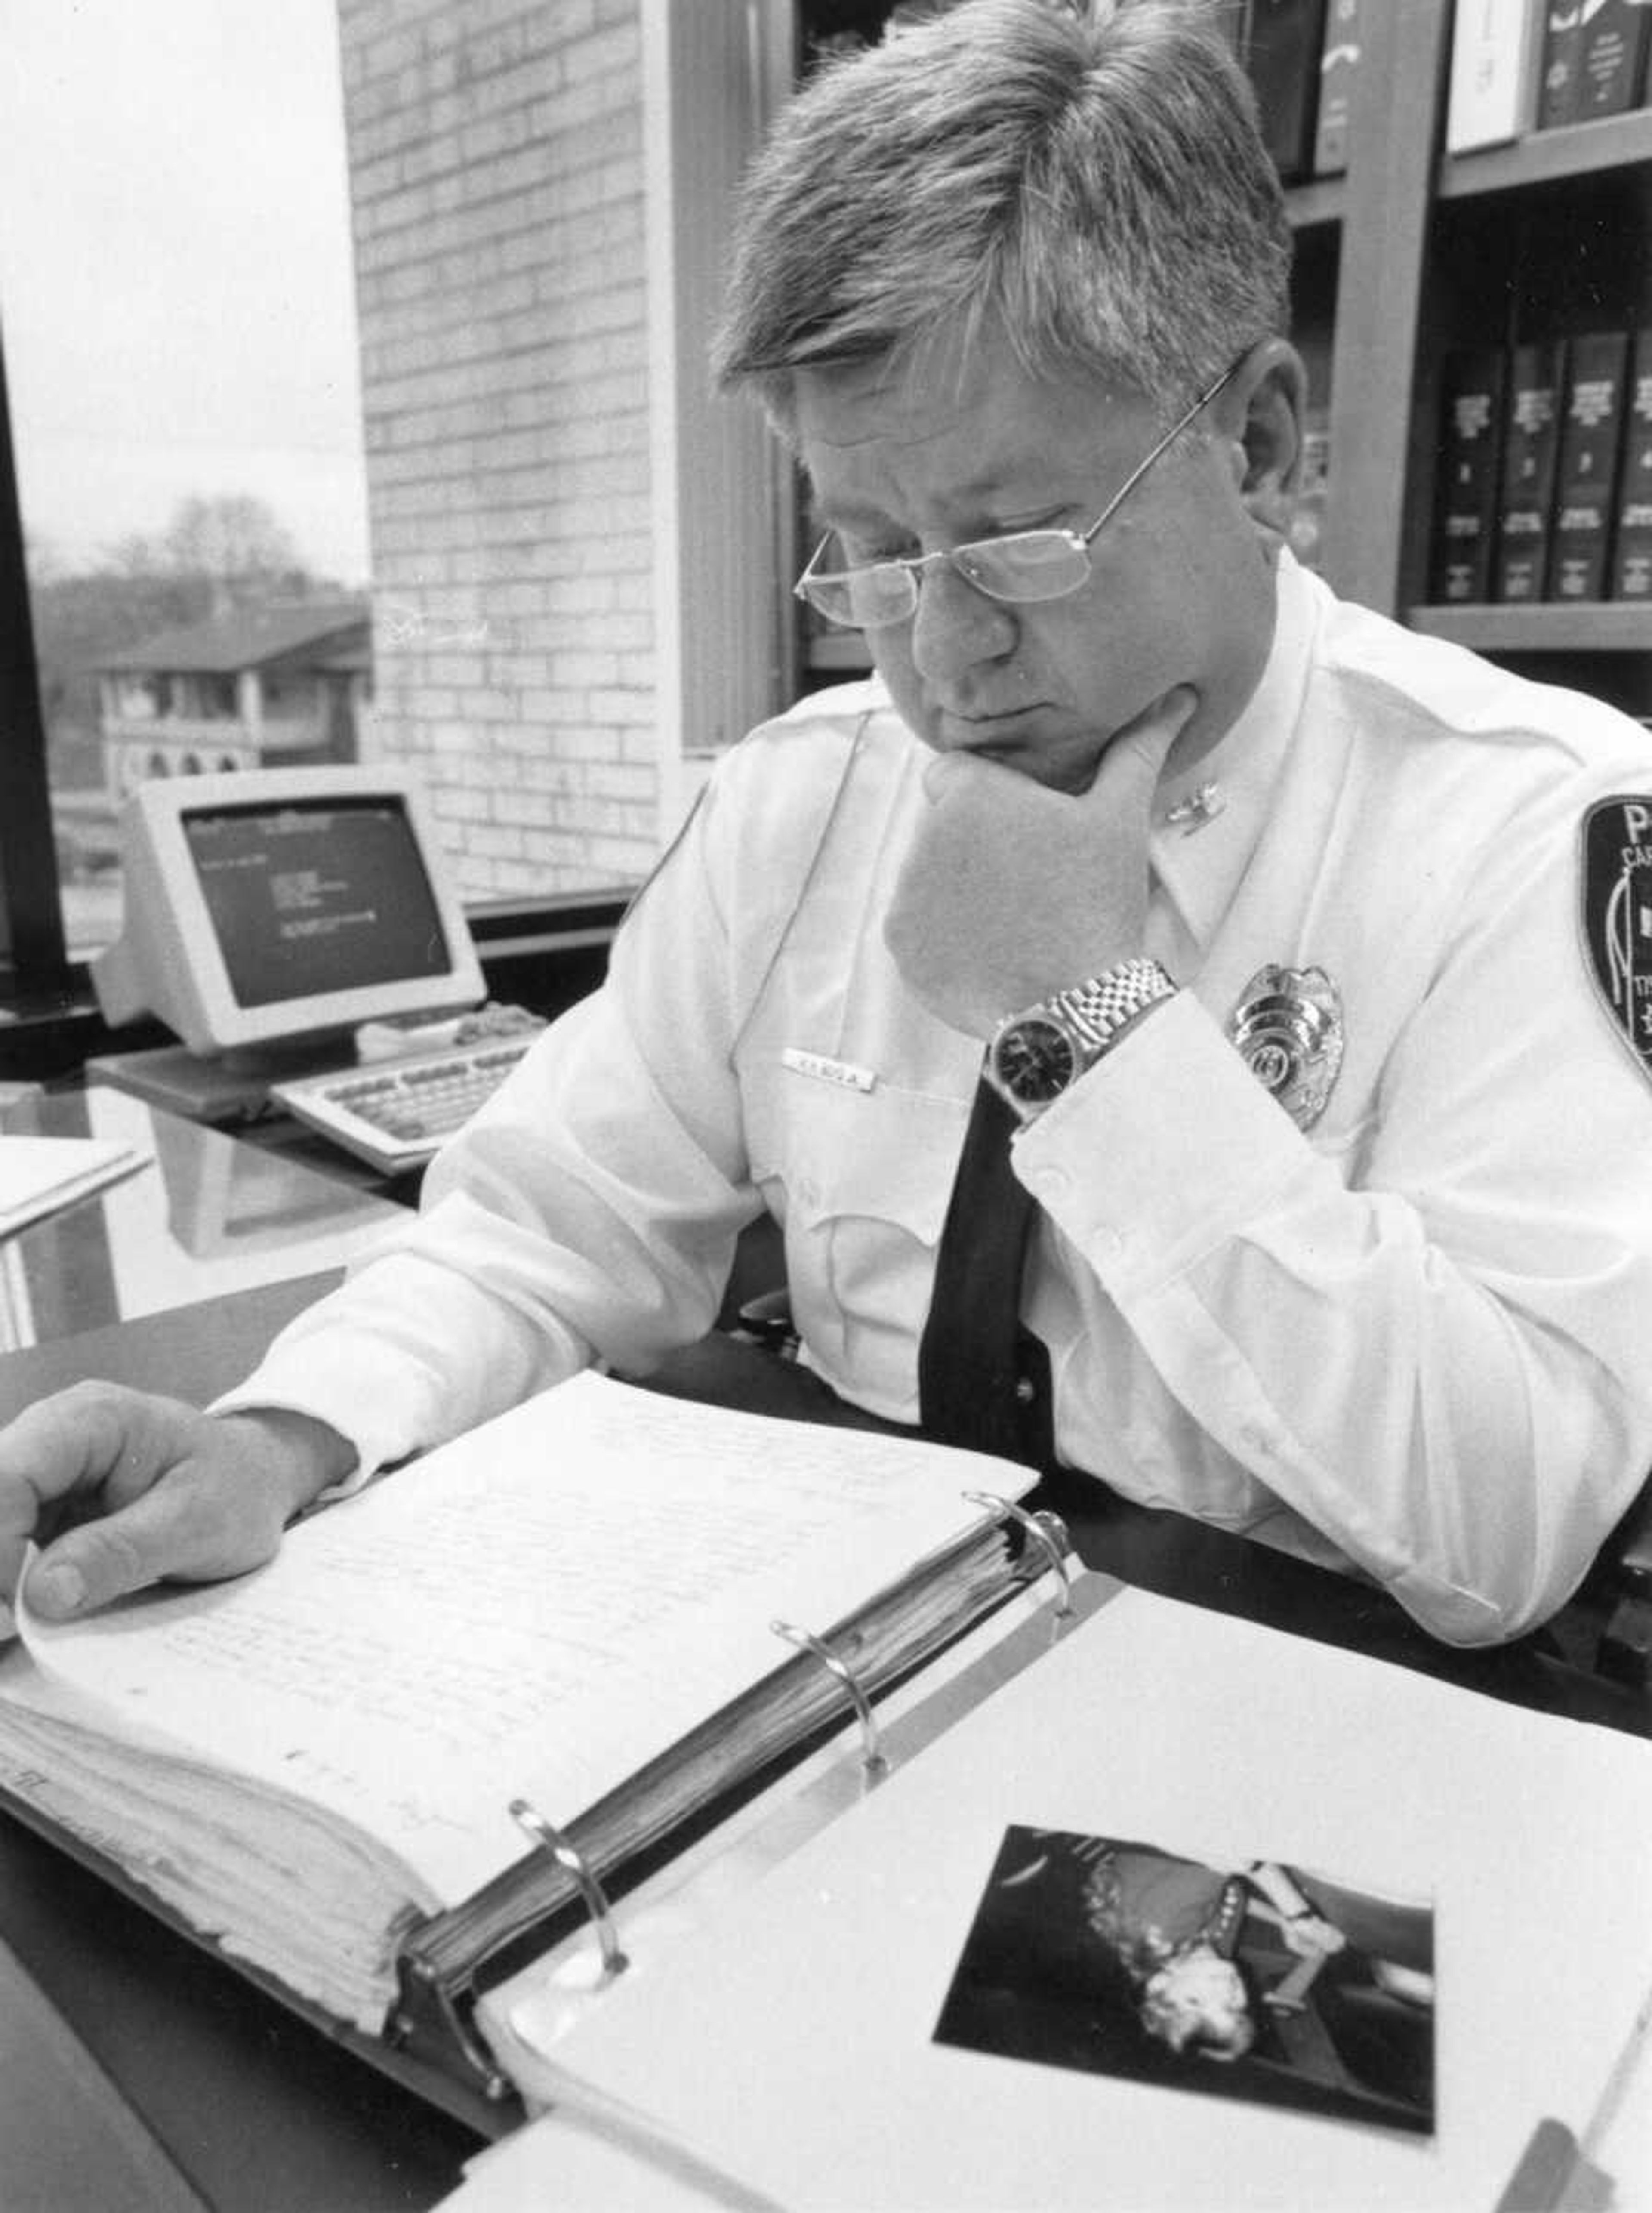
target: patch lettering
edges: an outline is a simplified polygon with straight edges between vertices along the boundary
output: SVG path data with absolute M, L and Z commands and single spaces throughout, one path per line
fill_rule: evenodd
M 1582 925 L 1588 965 L 1600 997 L 1617 1032 L 1643 1070 L 1652 1078 L 1652 794 L 1618 794 L 1594 804 L 1584 816 L 1580 838 Z

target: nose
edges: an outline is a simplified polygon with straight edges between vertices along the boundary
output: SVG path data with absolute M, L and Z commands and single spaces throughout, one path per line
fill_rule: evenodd
M 924 568 L 919 582 L 918 602 L 911 619 L 911 654 L 915 668 L 928 686 L 944 693 L 976 667 L 1006 658 L 1018 642 L 1019 628 L 1013 608 L 974 588 L 946 560 L 933 560 Z

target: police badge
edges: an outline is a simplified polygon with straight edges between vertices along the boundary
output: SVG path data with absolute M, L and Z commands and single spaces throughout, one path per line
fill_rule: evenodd
M 1313 1127 L 1325 1109 L 1341 1065 L 1344 1045 L 1341 1003 L 1338 989 L 1320 968 L 1293 969 L 1270 964 L 1253 977 L 1227 1025 L 1227 1034 L 1253 1072 L 1304 1132 Z
M 1652 796 L 1616 795 L 1594 804 L 1582 819 L 1580 844 L 1582 930 L 1588 967 L 1609 1018 L 1643 1071 L 1652 1075 Z

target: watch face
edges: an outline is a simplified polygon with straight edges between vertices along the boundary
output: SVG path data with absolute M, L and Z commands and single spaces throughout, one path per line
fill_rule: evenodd
M 998 1078 L 1014 1100 L 1027 1106 L 1041 1105 L 1056 1098 L 1073 1082 L 1080 1071 L 1076 1047 L 1066 1031 L 1053 1020 L 1033 1015 L 1014 1024 L 1001 1033 L 994 1047 L 994 1067 Z

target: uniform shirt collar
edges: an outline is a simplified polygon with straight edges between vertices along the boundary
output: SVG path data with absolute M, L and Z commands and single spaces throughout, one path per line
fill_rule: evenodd
M 1264 674 L 1250 701 L 1213 750 L 1188 771 L 1164 783 L 1156 798 L 1149 849 L 1154 874 L 1194 947 L 1203 954 L 1229 906 L 1258 844 L 1282 768 L 1292 745 L 1305 693 L 1317 614 L 1317 586 L 1285 551 L 1278 560 L 1276 630 Z M 1213 787 L 1209 812 L 1198 809 L 1196 796 Z

